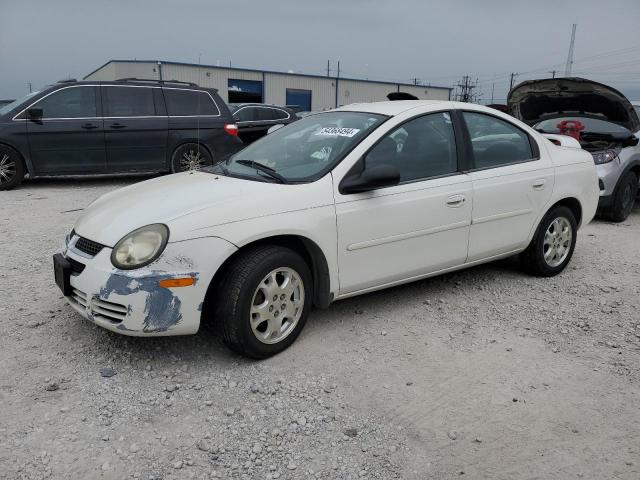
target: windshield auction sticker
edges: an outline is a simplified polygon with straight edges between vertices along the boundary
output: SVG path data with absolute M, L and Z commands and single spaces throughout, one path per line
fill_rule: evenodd
M 324 127 L 314 135 L 331 136 L 352 137 L 358 133 L 361 129 L 353 128 L 329 127 Z

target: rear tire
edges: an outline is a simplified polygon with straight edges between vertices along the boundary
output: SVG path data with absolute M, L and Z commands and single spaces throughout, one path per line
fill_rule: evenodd
M 313 285 L 311 273 L 308 266 L 301 256 L 287 248 L 276 246 L 264 245 L 253 248 L 236 258 L 226 269 L 216 288 L 213 309 L 216 328 L 226 345 L 239 354 L 256 359 L 264 359 L 285 350 L 295 341 L 305 324 L 311 308 L 313 293 Z
M 26 173 L 26 169 L 23 160 L 18 152 L 11 148 L 0 144 L 0 190 L 8 190 L 14 188 L 22 182 Z
M 604 212 L 606 218 L 616 223 L 621 222 L 627 219 L 633 209 L 638 191 L 638 176 L 633 172 L 628 172 L 620 181 L 614 193 L 613 203 L 611 207 Z
M 187 171 L 198 170 L 204 167 L 213 165 L 213 160 L 212 156 L 204 146 L 196 143 L 188 143 L 179 146 L 174 152 L 172 156 L 172 172 L 175 173 Z
M 536 276 L 550 277 L 559 274 L 568 264 L 572 257 L 575 247 L 577 231 L 577 224 L 574 214 L 567 206 L 557 206 L 548 211 L 540 223 L 530 244 L 520 257 L 523 268 L 526 272 Z

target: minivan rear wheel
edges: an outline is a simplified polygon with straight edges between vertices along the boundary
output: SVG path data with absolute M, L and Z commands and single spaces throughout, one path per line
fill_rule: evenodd
M 195 143 L 188 143 L 180 146 L 175 150 L 172 159 L 172 172 L 176 173 L 186 171 L 199 170 L 204 167 L 209 166 L 213 164 L 213 158 L 207 149 L 202 145 Z
M 24 178 L 26 171 L 24 163 L 18 152 L 9 147 L 0 144 L 0 190 L 8 190 L 13 188 L 20 184 Z

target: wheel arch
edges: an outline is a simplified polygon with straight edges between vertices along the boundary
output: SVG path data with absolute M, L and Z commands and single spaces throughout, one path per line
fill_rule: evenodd
M 583 208 L 580 202 L 577 198 L 573 197 L 565 197 L 555 203 L 548 208 L 547 212 L 556 207 L 560 206 L 564 206 L 570 209 L 574 215 L 576 220 L 576 224 L 580 227 L 582 222 L 583 214 Z
M 204 304 L 209 304 L 221 280 L 224 276 L 225 271 L 238 256 L 242 255 L 251 248 L 260 245 L 274 245 L 288 248 L 300 254 L 307 264 L 312 274 L 314 291 L 313 298 L 313 304 L 319 308 L 327 308 L 331 303 L 333 299 L 330 289 L 330 276 L 328 264 L 325 254 L 315 241 L 303 236 L 292 234 L 282 234 L 269 236 L 254 240 L 242 245 L 231 255 L 227 258 L 213 276 L 207 291 Z
M 19 156 L 25 166 L 26 173 L 33 175 L 33 167 L 29 158 L 18 148 L 14 145 L 13 145 L 3 140 L 0 142 L 0 146 L 8 148 L 15 151 Z

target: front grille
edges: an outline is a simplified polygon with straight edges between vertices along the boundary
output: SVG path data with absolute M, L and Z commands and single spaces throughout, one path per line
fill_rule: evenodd
M 80 251 L 89 255 L 94 256 L 100 252 L 104 246 L 98 243 L 88 239 L 81 237 L 79 237 L 75 244 L 75 248 Z
M 67 260 L 70 263 L 71 267 L 71 271 L 72 275 L 79 275 L 85 269 L 85 265 L 72 258 L 68 257 Z
M 128 312 L 127 306 L 107 301 L 94 297 L 90 300 L 87 294 L 75 288 L 73 288 L 71 296 L 69 298 L 70 301 L 78 306 L 89 310 L 93 316 L 105 319 L 115 325 L 121 323 L 125 318 Z

